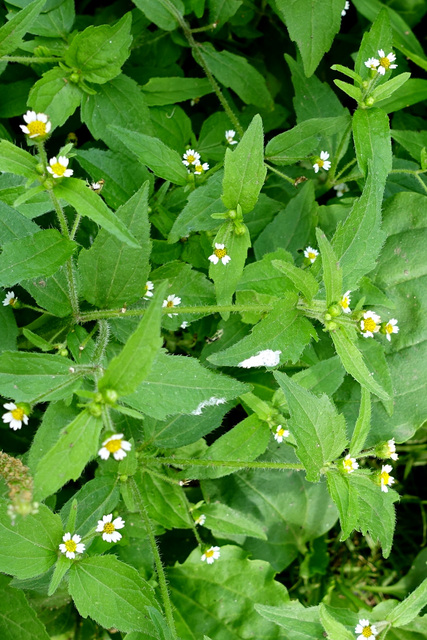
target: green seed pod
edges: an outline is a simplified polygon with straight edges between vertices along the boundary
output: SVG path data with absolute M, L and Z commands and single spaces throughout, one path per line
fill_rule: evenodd
M 333 331 L 337 329 L 338 328 L 338 324 L 336 322 L 332 321 L 325 323 L 325 327 L 327 331 Z
M 80 79 L 80 74 L 76 72 L 73 72 L 69 77 L 70 82 L 74 83 L 75 84 L 79 83 Z
M 333 317 L 337 317 L 342 314 L 342 308 L 340 304 L 336 303 L 332 304 L 328 307 L 328 313 Z
M 102 413 L 102 406 L 94 402 L 95 403 L 91 403 L 88 405 L 88 409 L 91 415 L 95 417 L 101 417 Z
M 115 405 L 117 402 L 119 397 L 117 393 L 114 389 L 104 389 L 102 393 L 103 398 L 106 404 Z

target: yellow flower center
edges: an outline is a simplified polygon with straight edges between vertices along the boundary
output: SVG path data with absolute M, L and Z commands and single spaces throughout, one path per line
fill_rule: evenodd
M 369 626 L 365 626 L 362 632 L 362 635 L 367 638 L 371 637 L 373 635 L 371 629 L 372 628 L 368 625 Z
M 381 57 L 379 61 L 381 66 L 387 70 L 389 69 L 391 63 L 387 57 Z
M 12 409 L 11 413 L 14 419 L 20 421 L 22 421 L 25 414 L 24 413 L 23 409 L 19 408 L 17 408 L 13 410 Z
M 166 307 L 170 308 L 174 306 L 174 304 L 173 300 L 168 300 L 166 306 Z
M 316 258 L 316 254 L 312 253 L 313 252 L 308 252 L 308 259 L 311 260 L 315 260 Z
M 318 158 L 317 163 L 320 169 L 321 168 L 324 166 L 324 161 L 322 159 Z
M 345 469 L 348 470 L 350 469 L 351 470 L 353 466 L 353 463 L 351 459 L 344 459 L 343 464 Z
M 105 447 L 110 453 L 114 453 L 121 449 L 121 444 L 122 440 L 120 439 L 113 439 L 106 443 Z
M 349 301 L 347 297 L 344 297 L 340 302 L 341 306 L 345 309 L 349 307 Z
M 202 173 L 204 171 L 203 166 L 199 164 L 195 166 L 195 171 L 198 172 Z
M 206 552 L 205 554 L 207 558 L 213 557 L 214 553 L 214 551 L 215 550 L 211 549 L 207 551 Z
M 186 158 L 187 160 L 190 164 L 194 162 L 195 160 L 195 156 L 190 154 L 189 156 L 188 154 Z
M 115 530 L 114 524 L 110 522 L 106 523 L 105 522 L 103 532 L 109 534 L 113 533 Z
M 217 259 L 221 259 L 227 255 L 227 252 L 225 248 L 223 249 L 216 249 L 214 250 L 214 254 L 219 258 Z
M 392 334 L 393 332 L 393 325 L 392 325 L 389 323 L 388 323 L 385 328 L 385 329 L 388 334 Z
M 284 431 L 286 431 L 282 428 L 280 429 L 278 429 L 276 433 L 277 433 L 277 435 L 282 437 L 284 435 Z
M 31 136 L 42 136 L 46 135 L 46 123 L 42 122 L 38 120 L 36 120 L 27 124 L 27 127 L 30 133 L 28 134 Z
M 383 471 L 380 475 L 380 477 L 384 485 L 388 485 L 389 484 L 389 480 L 390 476 L 387 472 Z
M 364 327 L 365 331 L 368 331 L 373 332 L 377 326 L 375 321 L 371 317 L 364 319 Z
M 72 539 L 65 541 L 65 546 L 68 552 L 75 552 L 76 550 L 77 545 Z
M 67 168 L 58 162 L 52 165 L 51 166 L 52 170 L 56 175 L 61 176 L 63 175 Z

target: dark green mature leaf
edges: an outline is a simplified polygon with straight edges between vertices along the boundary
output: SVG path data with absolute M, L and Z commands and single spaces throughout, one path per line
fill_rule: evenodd
M 379 182 L 384 183 L 392 168 L 392 158 L 390 130 L 388 117 L 382 109 L 376 108 L 371 109 L 357 109 L 353 116 L 353 135 L 355 146 L 357 161 L 362 173 L 366 176 L 369 166 Z
M 0 201 L 0 246 L 17 239 L 32 235 L 41 229 L 40 227 L 30 220 L 29 220 L 15 209 Z
M 69 34 L 72 29 L 76 17 L 75 12 L 75 4 L 73 0 L 56 0 L 50 4 L 49 0 L 45 5 L 43 13 L 41 13 L 36 21 L 32 26 L 30 30 L 32 34 L 49 38 L 57 37 L 66 41 Z
M 150 21 L 154 22 L 157 26 L 166 31 L 172 31 L 177 28 L 178 24 L 175 11 L 163 0 L 133 0 L 134 4 L 143 12 Z M 183 16 L 185 10 L 184 5 L 181 0 L 171 0 L 171 4 L 175 7 L 176 11 Z
M 344 476 L 337 470 L 329 470 L 326 474 L 329 492 L 338 509 L 339 513 L 342 532 L 340 539 L 343 541 L 349 537 L 353 530 L 358 527 L 359 517 L 359 504 L 357 492 L 352 484 L 350 484 L 350 479 L 348 475 Z
M 182 487 L 150 474 L 149 470 L 142 470 L 134 476 L 135 481 L 142 495 L 149 496 L 146 507 L 149 517 L 167 529 L 181 528 L 179 529 L 188 529 L 192 527 L 191 518 L 188 511 L 188 506 L 183 491 Z
M 16 576 L 21 579 L 31 578 L 47 571 L 57 561 L 58 548 L 62 535 L 62 524 L 58 515 L 53 513 L 43 504 L 39 505 L 37 514 L 31 514 L 24 517 L 18 516 L 16 521 L 13 525 L 7 511 L 7 505 L 5 501 L 0 502 L 0 531 L 2 543 L 0 547 L 0 571 Z
M 312 607 L 306 608 L 298 601 L 290 601 L 280 608 L 276 606 L 255 604 L 255 609 L 262 617 L 285 629 L 287 636 L 290 635 L 296 640 L 317 640 L 323 636 L 323 630 L 319 618 L 318 607 Z
M 36 0 L 29 4 L 21 11 L 14 16 L 0 28 L 0 57 L 4 56 L 11 53 L 21 45 L 24 36 L 28 31 L 42 10 L 46 0 Z
M 309 301 L 314 297 L 318 290 L 318 283 L 312 274 L 308 271 L 304 271 L 290 263 L 282 260 L 273 260 L 272 265 L 279 271 L 285 275 L 290 280 L 297 290 L 299 292 Z
M 316 235 L 321 255 L 322 261 L 323 277 L 326 293 L 326 302 L 327 306 L 340 300 L 342 296 L 342 270 L 338 262 L 334 251 L 329 241 L 325 235 L 320 229 L 316 229 Z
M 1 574 L 0 579 L 0 588 L 2 595 L 0 606 L 0 632 L 3 640 L 36 640 L 49 640 L 49 636 L 44 626 L 37 616 L 36 611 L 31 607 L 22 591 L 9 586 L 10 578 Z
M 121 67 L 129 56 L 132 39 L 130 32 L 132 20 L 131 14 L 127 13 L 113 26 L 105 25 L 88 27 L 74 37 L 65 54 L 65 61 L 67 65 L 81 74 L 84 80 L 102 84 L 115 78 L 120 72 Z
M 26 236 L 4 245 L 3 252 L 0 257 L 0 286 L 9 287 L 22 280 L 29 278 L 35 278 L 39 276 L 49 276 L 55 273 L 60 266 L 70 257 L 76 248 L 75 242 L 65 239 L 56 229 L 39 231 L 30 236 Z
M 208 0 L 209 10 L 209 19 L 211 23 L 217 22 L 221 24 L 228 21 L 237 11 L 242 4 L 242 0 Z
M 383 49 L 387 55 L 392 49 L 392 35 L 389 14 L 386 8 L 380 3 L 378 3 L 379 7 L 375 13 L 376 17 L 369 31 L 365 32 L 358 52 L 355 64 L 355 71 L 364 79 L 369 79 L 369 71 L 364 62 L 371 57 L 377 57 L 379 49 Z M 385 77 L 380 81 L 385 82 Z
M 49 311 L 58 317 L 64 317 L 72 314 L 72 309 L 70 301 L 66 273 L 63 266 L 56 273 L 49 277 L 45 278 L 39 278 L 21 281 L 20 285 L 31 294 L 39 306 Z
M 199 510 L 206 516 L 206 520 L 203 526 L 211 530 L 216 537 L 227 537 L 227 535 L 243 535 L 264 540 L 268 540 L 263 526 L 254 519 L 247 516 L 244 512 L 238 511 L 218 502 L 208 504 L 204 504 Z
M 427 147 L 427 131 L 406 131 L 392 130 L 391 133 L 392 138 L 400 144 L 403 148 L 407 150 L 410 155 L 421 165 L 421 156 L 423 148 Z
M 7 350 L 11 350 L 12 351 L 16 349 L 16 342 L 18 334 L 18 330 L 12 309 L 9 305 L 4 307 L 3 304 L 0 308 L 0 353 Z
M 427 80 L 423 79 L 409 79 L 399 91 L 399 92 L 384 100 L 380 100 L 375 106 L 380 107 L 387 113 L 391 113 L 395 111 L 400 110 L 427 99 Z
M 146 84 L 142 86 L 142 89 L 147 105 L 152 106 L 160 106 L 173 104 L 191 99 L 198 98 L 213 92 L 212 86 L 206 78 L 157 77 L 152 77 Z
M 33 86 L 28 97 L 28 106 L 37 112 L 47 113 L 54 128 L 63 125 L 69 117 L 73 114 L 80 104 L 83 94 L 75 83 L 70 82 L 69 76 L 61 67 L 57 66 L 45 73 Z
M 90 480 L 76 493 L 73 496 L 62 508 L 60 513 L 63 523 L 66 523 L 74 500 L 77 500 L 77 515 L 73 531 L 79 535 L 84 536 L 94 529 L 97 520 L 102 520 L 102 516 L 113 511 L 120 499 L 120 493 L 116 480 L 113 476 L 97 477 Z
M 37 159 L 26 151 L 16 146 L 7 140 L 0 140 L 0 171 L 23 176 L 33 181 L 39 177 L 35 170 L 37 163 Z
M 352 436 L 349 451 L 351 456 L 357 455 L 362 450 L 370 429 L 371 423 L 371 405 L 370 392 L 364 387 L 361 388 L 361 400 L 359 413 Z

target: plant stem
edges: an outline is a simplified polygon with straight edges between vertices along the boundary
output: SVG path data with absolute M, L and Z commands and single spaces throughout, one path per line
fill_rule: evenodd
M 70 239 L 74 240 L 79 225 L 81 220 L 81 215 L 79 214 L 77 214 L 73 224 L 73 226 L 70 233 Z
M 134 495 L 134 498 L 144 522 L 153 554 L 155 562 L 158 579 L 167 622 L 174 640 L 178 640 L 173 614 L 172 605 L 167 585 L 166 577 L 152 526 L 140 491 L 134 479 L 131 477 L 129 481 Z
M 14 62 L 22 64 L 38 64 L 59 62 L 62 59 L 54 56 L 50 57 L 40 57 L 18 56 L 4 56 L 0 58 L 0 62 Z
M 193 466 L 206 467 L 227 467 L 241 469 L 246 468 L 284 470 L 304 470 L 304 468 L 301 464 L 291 463 L 267 462 L 225 461 L 198 459 L 169 458 L 151 457 L 149 458 L 144 458 L 148 461 L 152 461 L 161 464 L 182 467 L 189 467 Z
M 295 186 L 295 180 L 285 174 L 269 164 L 265 162 L 266 167 L 271 171 L 275 173 L 281 177 L 294 186 Z
M 341 177 L 345 172 L 348 169 L 356 163 L 356 159 L 353 159 L 344 166 L 341 170 L 335 177 L 333 183 L 334 184 L 339 184 L 341 181 Z M 355 176 L 352 180 L 356 179 Z
M 38 312 L 42 314 L 49 315 L 54 317 L 58 317 L 54 314 L 44 309 L 34 306 L 23 303 L 22 303 L 20 308 L 25 308 L 33 310 Z
M 92 363 L 99 366 L 104 355 L 108 342 L 110 332 L 108 323 L 104 320 L 98 320 L 98 338 L 95 347 L 92 359 Z

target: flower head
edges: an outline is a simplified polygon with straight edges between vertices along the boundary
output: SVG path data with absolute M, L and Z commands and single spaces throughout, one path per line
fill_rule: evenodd
M 18 299 L 15 295 L 13 291 L 8 291 L 10 292 L 7 292 L 6 296 L 3 301 L 3 306 L 7 306 L 9 305 L 14 306 L 16 302 Z
M 319 253 L 317 250 L 309 246 L 304 250 L 304 256 L 312 263 L 314 263 Z
M 380 63 L 379 60 L 373 57 L 372 57 L 368 59 L 368 60 L 364 62 L 365 66 L 372 70 L 376 70 Z
M 202 526 L 204 525 L 206 520 L 206 515 L 204 514 L 202 514 L 196 518 L 194 522 L 195 522 L 195 525 L 199 525 Z
M 386 336 L 387 340 L 391 342 L 391 334 L 396 334 L 399 332 L 399 328 L 397 325 L 397 319 L 392 318 L 385 324 L 384 329 Z
M 96 193 L 100 193 L 102 190 L 104 186 L 105 182 L 105 180 L 101 179 L 99 181 L 93 182 L 87 185 L 90 189 Z
M 346 457 L 342 460 L 343 468 L 344 472 L 349 473 L 349 474 L 353 472 L 357 469 L 359 468 L 359 464 L 357 462 L 355 458 L 350 457 L 350 454 L 349 454 L 345 456 Z
M 27 125 L 19 125 L 22 131 L 31 138 L 44 137 L 50 132 L 51 128 L 51 123 L 49 120 L 47 115 L 42 113 L 37 113 L 34 111 L 29 110 L 23 117 L 23 118 Z
M 116 543 L 122 538 L 122 535 L 116 530 L 124 528 L 125 523 L 120 516 L 112 520 L 112 514 L 108 515 L 104 515 L 102 519 L 98 521 L 96 532 L 102 533 L 103 540 Z
M 98 454 L 102 459 L 107 460 L 112 453 L 115 460 L 122 460 L 127 454 L 126 452 L 131 450 L 132 446 L 130 442 L 123 440 L 123 434 L 114 434 L 102 443 L 102 448 L 98 452 Z
M 199 162 L 200 163 L 195 164 L 194 169 L 194 173 L 197 175 L 201 175 L 204 171 L 208 171 L 209 169 L 209 165 L 207 162 L 203 163 L 203 164 Z
M 29 418 L 25 408 L 21 405 L 17 405 L 13 403 L 6 403 L 2 406 L 7 409 L 7 413 L 3 414 L 2 419 L 4 423 L 9 423 L 10 428 L 16 431 L 22 428 L 22 424 L 28 425 Z
M 344 293 L 339 303 L 344 313 L 351 313 L 350 305 L 351 301 L 350 295 L 351 291 L 349 289 L 348 291 Z
M 181 302 L 181 298 L 177 296 L 174 295 L 176 294 L 170 294 L 163 302 L 162 307 L 170 308 L 170 309 L 180 304 Z M 173 313 L 166 314 L 170 317 L 178 315 L 179 314 Z
M 336 192 L 337 197 L 339 198 L 343 196 L 344 194 L 345 193 L 349 191 L 349 188 L 346 183 L 340 183 L 342 184 L 338 184 L 333 187 Z
M 236 134 L 237 133 L 233 130 L 226 130 L 225 133 L 226 142 L 231 145 L 237 144 L 237 142 L 234 138 Z
M 227 253 L 227 249 L 226 249 L 224 244 L 215 243 L 215 248 L 212 255 L 209 256 L 209 261 L 216 265 L 220 260 L 224 266 L 229 262 L 230 262 L 231 258 Z
M 152 292 L 154 290 L 154 286 L 153 282 L 149 281 L 147 281 L 145 287 L 145 292 L 143 297 L 144 299 L 148 299 L 154 295 Z
M 258 367 L 262 366 L 273 367 L 278 365 L 280 361 L 281 350 L 274 351 L 270 349 L 266 349 L 258 352 L 257 354 L 251 357 L 246 359 L 238 364 L 239 367 L 246 368 Z
M 374 638 L 379 633 L 374 625 L 370 625 L 369 620 L 365 619 L 361 619 L 355 629 L 355 634 L 360 634 L 356 640 L 365 640 L 369 638 Z
M 394 484 L 395 480 L 390 474 L 389 476 L 390 473 L 393 469 L 391 465 L 382 465 L 382 467 L 380 475 L 381 487 L 381 491 L 388 493 L 388 487 Z
M 58 158 L 56 157 L 51 158 L 47 170 L 52 174 L 53 178 L 69 177 L 73 175 L 73 170 L 67 168 L 69 163 L 69 159 L 65 156 L 59 156 Z
M 361 321 L 361 329 L 363 337 L 367 338 L 370 337 L 374 337 L 374 334 L 380 330 L 380 325 L 381 319 L 379 315 L 370 310 L 369 310 L 364 313 L 363 318 Z
M 386 71 L 397 68 L 398 65 L 394 64 L 390 64 L 396 60 L 396 55 L 391 52 L 386 57 L 384 50 L 378 50 L 379 60 L 379 65 L 377 70 L 381 75 L 385 75 Z
M 393 460 L 395 461 L 398 459 L 398 455 L 396 452 L 395 439 L 393 438 L 387 441 L 388 453 L 387 457 L 389 457 Z
M 277 442 L 282 443 L 283 439 L 290 436 L 288 435 L 290 434 L 289 430 L 283 428 L 282 425 L 278 425 L 275 433 L 274 434 L 274 438 Z
M 67 558 L 74 559 L 76 555 L 76 553 L 80 554 L 85 551 L 85 545 L 80 542 L 81 536 L 74 534 L 71 538 L 71 533 L 67 532 L 62 538 L 64 543 L 59 544 L 59 548 L 61 552 L 65 554 Z
M 185 166 L 195 165 L 199 163 L 200 158 L 200 154 L 194 150 L 192 149 L 188 149 L 183 155 L 183 159 L 182 161 Z
M 316 160 L 314 164 L 313 163 L 313 168 L 316 174 L 318 172 L 320 168 L 322 168 L 326 170 L 329 170 L 331 166 L 331 162 L 328 160 L 329 156 L 329 153 L 325 151 L 321 151 L 320 156 L 315 159 Z
M 342 18 L 343 17 L 345 16 L 347 11 L 349 10 L 350 6 L 350 2 L 347 0 L 346 0 L 344 8 L 341 13 Z
M 208 565 L 209 564 L 213 564 L 216 559 L 217 561 L 220 557 L 220 547 L 216 546 L 211 546 L 201 557 L 201 561 L 206 561 Z

